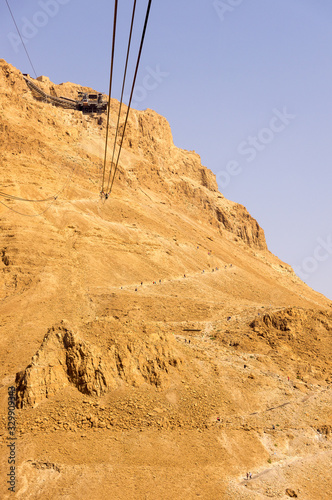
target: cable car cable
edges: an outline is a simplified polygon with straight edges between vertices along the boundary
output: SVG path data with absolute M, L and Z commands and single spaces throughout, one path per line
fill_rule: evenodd
M 0 202 L 0 203 L 10 210 L 22 216 L 31 217 L 38 217 L 44 214 L 51 206 L 56 200 L 55 198 L 46 209 L 41 212 L 37 214 L 25 214 L 16 210 L 11 207 L 10 207 L 1 201 Z
M 37 78 L 37 74 L 28 52 L 25 44 L 22 37 L 19 29 L 16 22 L 8 1 L 9 0 L 5 0 L 15 26 L 22 43 L 27 56 L 32 68 L 35 75 L 36 80 Z
M 111 94 L 113 74 L 114 55 L 116 30 L 117 16 L 118 0 L 115 0 L 114 11 L 113 32 L 112 47 L 111 60 L 110 77 L 109 90 L 108 105 L 107 116 L 106 133 L 105 148 L 104 161 L 102 181 L 101 191 L 102 193 L 104 189 L 105 175 L 107 156 L 108 139 L 109 129 L 109 122 L 111 102 Z
M 124 124 L 124 127 L 118 154 L 111 186 L 109 191 L 109 195 L 111 194 L 119 161 L 125 133 L 127 123 L 132 99 L 138 71 L 141 55 L 145 37 L 150 11 L 152 0 L 149 0 L 144 25 L 138 56 L 132 86 L 130 97 L 128 105 L 127 112 Z
M 125 86 L 127 71 L 129 56 L 131 44 L 132 34 L 134 21 L 136 8 L 136 4 L 137 0 L 134 0 L 132 16 L 131 23 L 129 38 L 127 52 L 125 67 L 122 88 L 120 102 L 116 130 L 114 142 L 112 158 L 111 163 L 111 167 L 109 171 L 109 176 L 108 178 L 106 192 L 108 191 L 110 182 L 113 164 L 114 157 L 116 148 L 116 143 L 118 134 L 121 111 L 123 102 L 123 98 Z
M 43 202 L 50 201 L 57 198 L 57 196 L 53 196 L 48 198 L 36 200 L 20 198 L 13 195 L 8 194 L 0 191 L 0 196 L 11 199 L 11 200 L 29 202 Z
M 20 215 L 30 217 L 36 217 L 44 214 L 52 205 L 57 199 L 71 181 L 77 168 L 77 164 L 73 169 L 72 173 L 60 191 L 59 191 L 53 196 L 45 199 L 39 200 L 32 200 L 20 198 L 15 196 L 0 192 L 0 196 L 4 198 L 9 198 L 12 200 L 18 201 L 35 202 L 43 202 L 52 200 L 51 202 L 46 209 L 41 212 L 40 213 L 31 215 L 32 214 L 25 214 L 18 211 L 10 207 L 4 203 L 5 202 L 0 201 L 0 204 L 4 205 L 7 208 Z

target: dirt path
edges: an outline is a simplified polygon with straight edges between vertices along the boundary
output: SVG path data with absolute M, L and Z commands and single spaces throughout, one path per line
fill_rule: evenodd
M 249 482 L 254 481 L 271 472 L 274 470 L 282 468 L 293 465 L 299 462 L 307 462 L 311 463 L 315 458 L 315 460 L 319 457 L 327 456 L 331 454 L 331 451 L 323 451 L 317 454 L 317 452 L 304 456 L 297 455 L 277 462 L 272 466 L 261 471 L 256 474 L 253 474 L 251 479 L 244 479 L 238 483 L 241 485 L 245 485 Z

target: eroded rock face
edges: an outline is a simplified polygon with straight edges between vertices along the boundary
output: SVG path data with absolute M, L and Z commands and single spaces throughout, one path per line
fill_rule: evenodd
M 251 322 L 250 327 L 260 336 L 267 336 L 272 332 L 279 336 L 291 339 L 296 338 L 296 333 L 305 329 L 309 331 L 315 331 L 318 336 L 320 331 L 326 334 L 331 330 L 331 318 L 325 312 L 321 312 L 317 316 L 317 312 L 292 307 L 294 308 L 288 308 L 275 312 L 266 314 L 258 318 Z
M 33 406 L 57 393 L 70 384 L 74 385 L 81 393 L 100 396 L 109 390 L 116 387 L 119 381 L 123 380 L 132 385 L 139 385 L 144 382 L 157 386 L 163 385 L 171 367 L 179 367 L 182 362 L 175 353 L 172 344 L 172 338 L 157 334 L 150 335 L 148 341 L 131 338 L 121 339 L 121 344 L 114 342 L 106 353 L 82 340 L 78 334 L 73 332 L 64 321 L 60 324 L 49 329 L 41 346 L 26 369 L 16 374 L 17 394 L 17 407 Z
M 223 206 L 223 202 L 222 202 L 214 206 L 215 217 L 225 230 L 231 232 L 248 245 L 255 248 L 263 249 L 267 249 L 264 231 L 257 222 L 248 212 L 246 208 L 242 205 L 233 203 L 230 208 L 225 209 Z
M 273 349 L 281 349 L 286 353 L 292 352 L 291 356 L 295 356 L 297 368 L 297 379 L 307 382 L 314 379 L 318 380 L 325 379 L 328 383 L 330 380 L 330 374 L 325 364 L 330 358 L 320 351 L 320 346 L 325 343 L 330 346 L 331 342 L 332 317 L 329 312 L 321 310 L 321 311 L 293 307 L 291 308 L 286 308 L 271 312 L 255 318 L 249 325 L 256 334 L 258 339 L 268 344 Z M 320 352 L 318 362 L 316 366 L 312 366 L 312 360 L 316 355 Z M 308 339 L 310 339 L 310 349 L 303 349 Z
M 169 200 L 171 204 L 181 208 L 189 203 L 194 207 L 196 217 L 203 219 L 214 227 L 233 234 L 249 246 L 266 250 L 266 244 L 264 232 L 243 206 L 226 200 L 219 192 L 216 177 L 211 170 L 202 165 L 200 156 L 193 151 L 187 151 L 174 146 L 170 125 L 164 117 L 152 110 L 137 111 L 132 109 L 129 114 L 123 147 L 129 155 L 130 161 L 122 161 L 119 167 L 119 176 L 117 180 L 125 189 L 139 189 L 144 186 L 157 195 Z M 39 158 L 50 159 L 52 164 L 63 161 L 50 157 L 50 144 L 54 142 L 54 150 L 60 151 L 59 142 L 71 144 L 75 148 L 79 137 L 89 134 L 94 130 L 94 141 L 104 141 L 104 125 L 98 128 L 77 111 L 57 108 L 35 101 L 19 70 L 0 59 L 0 94 L 4 104 L 0 104 L 0 139 L 5 149 L 19 154 L 26 153 L 31 154 L 40 151 Z M 48 94 L 76 99 L 78 91 L 93 92 L 92 89 L 68 82 L 60 85 L 53 84 L 47 76 L 42 76 L 35 82 L 39 88 Z M 94 161 L 100 162 L 99 154 L 102 148 L 93 148 L 90 137 L 89 153 Z M 120 137 L 123 131 L 126 106 L 122 106 L 119 131 Z M 27 115 L 29 122 L 29 129 L 25 122 L 23 128 L 17 119 L 18 115 Z M 111 103 L 112 109 L 116 117 L 119 104 L 114 98 Z M 87 152 L 83 149 L 80 156 L 85 157 Z M 1 112 L 4 105 L 9 112 Z

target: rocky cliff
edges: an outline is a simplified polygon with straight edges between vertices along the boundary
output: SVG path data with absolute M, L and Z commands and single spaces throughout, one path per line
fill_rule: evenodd
M 121 187 L 135 191 L 145 187 L 166 199 L 173 205 L 184 206 L 188 203 L 211 225 L 223 231 L 236 235 L 249 245 L 262 249 L 266 248 L 264 232 L 243 206 L 227 201 L 218 191 L 215 175 L 208 169 L 202 165 L 198 154 L 182 150 L 174 146 L 170 126 L 165 118 L 149 109 L 141 112 L 132 110 L 127 128 L 124 145 L 131 163 L 125 162 L 120 166 Z M 49 155 L 48 146 L 54 142 L 54 133 L 57 141 L 64 139 L 75 148 L 91 148 L 99 140 L 99 151 L 93 151 L 92 162 L 101 167 L 101 150 L 105 131 L 103 127 L 98 129 L 97 120 L 84 117 L 80 112 L 65 110 L 41 103 L 34 99 L 20 72 L 1 60 L 0 73 L 2 110 L 5 104 L 7 112 L 2 115 L 1 126 L 3 145 L 7 151 L 10 148 L 34 156 L 38 150 L 37 162 Z M 59 85 L 52 84 L 47 77 L 42 77 L 34 82 L 45 92 L 52 95 L 77 98 L 77 91 L 91 92 L 92 89 L 68 83 Z M 118 102 L 112 101 L 111 145 L 113 144 Z M 20 116 L 23 111 L 29 119 L 29 128 L 24 120 L 20 124 Z M 94 135 L 94 144 L 84 144 L 86 136 Z M 120 126 L 120 138 L 123 131 Z M 22 190 L 24 181 L 20 185 Z M 125 106 L 122 115 L 126 112 Z
M 331 302 L 304 284 L 289 266 L 268 251 L 263 231 L 243 206 L 228 200 L 219 192 L 214 174 L 201 164 L 198 154 L 175 147 L 168 121 L 151 110 L 131 110 L 121 158 L 111 197 L 106 201 L 100 197 L 106 121 L 36 100 L 18 70 L 0 59 L 0 276 L 1 436 L 6 437 L 8 385 L 17 387 L 17 417 L 19 498 L 128 499 L 202 498 L 243 499 L 287 498 L 292 495 L 306 500 L 329 498 L 330 442 Z M 70 83 L 55 85 L 46 76 L 35 82 L 48 94 L 73 98 L 85 87 Z M 112 100 L 109 144 L 113 144 L 119 102 Z M 1 479 L 7 475 L 6 460 L 0 462 Z M 0 442 L 2 457 L 7 457 L 6 441 Z M 245 472 L 253 471 L 253 481 L 246 481 Z M 122 131 L 125 107 L 119 119 Z

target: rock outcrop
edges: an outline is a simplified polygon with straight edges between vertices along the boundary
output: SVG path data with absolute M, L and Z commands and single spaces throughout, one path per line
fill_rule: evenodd
M 144 340 L 128 336 L 119 342 L 114 339 L 108 351 L 102 353 L 99 349 L 82 340 L 78 334 L 73 332 L 65 321 L 60 324 L 52 327 L 45 336 L 41 346 L 26 369 L 16 375 L 17 393 L 17 407 L 34 406 L 44 399 L 49 398 L 71 384 L 84 394 L 100 396 L 111 389 L 117 387 L 121 380 L 129 384 L 137 386 L 145 382 L 160 388 L 166 382 L 167 374 L 171 368 L 179 368 L 182 362 L 175 352 L 171 336 L 152 334 L 149 338 Z

